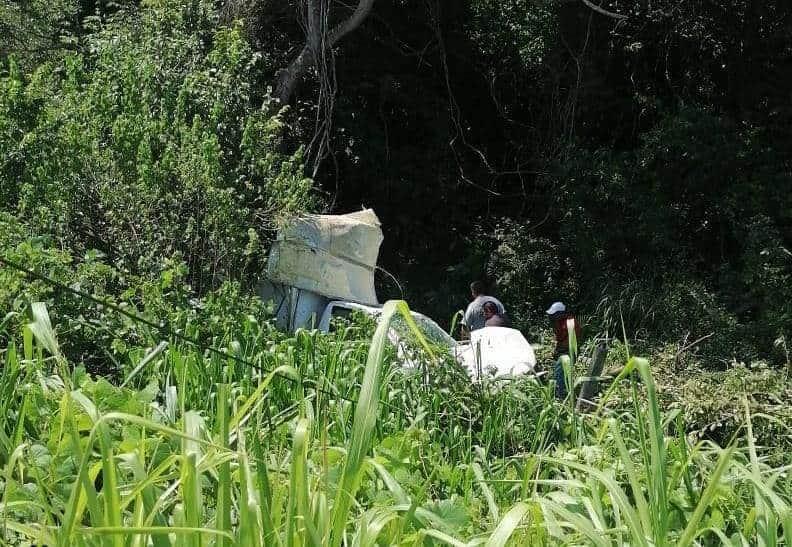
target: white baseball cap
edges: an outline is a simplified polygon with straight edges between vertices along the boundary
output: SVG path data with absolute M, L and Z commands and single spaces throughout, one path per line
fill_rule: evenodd
M 550 308 L 546 310 L 546 314 L 550 315 L 554 315 L 558 313 L 566 312 L 566 306 L 561 302 L 554 302 L 550 307 Z

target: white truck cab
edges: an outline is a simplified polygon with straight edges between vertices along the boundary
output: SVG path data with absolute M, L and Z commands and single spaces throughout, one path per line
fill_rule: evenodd
M 424 336 L 435 345 L 446 349 L 468 372 L 474 380 L 487 376 L 500 377 L 533 374 L 536 363 L 536 358 L 532 347 L 519 330 L 503 327 L 487 327 L 473 331 L 469 341 L 456 341 L 434 321 L 425 315 L 412 311 L 412 316 Z M 381 307 L 342 301 L 331 301 L 326 306 L 317 327 L 321 331 L 328 333 L 333 317 L 347 317 L 353 311 L 364 313 L 376 319 L 381 313 Z M 392 328 L 389 332 L 389 338 L 396 347 L 403 365 L 409 367 L 416 366 L 403 349 L 399 334 Z

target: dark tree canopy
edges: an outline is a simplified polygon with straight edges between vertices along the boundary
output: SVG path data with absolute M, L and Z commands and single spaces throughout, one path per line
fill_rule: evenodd
M 740 341 L 763 329 L 761 351 L 771 351 L 773 339 L 790 328 L 789 290 L 780 287 L 789 279 L 792 233 L 788 83 L 792 82 L 792 8 L 781 2 L 612 2 L 602 7 L 625 18 L 613 19 L 580 2 L 379 1 L 364 28 L 340 48 L 337 59 L 336 163 L 326 162 L 321 181 L 341 209 L 371 204 L 383 218 L 386 232 L 385 264 L 405 282 L 410 297 L 443 318 L 463 304 L 465 280 L 489 274 L 528 326 L 539 321 L 547 301 L 567 297 L 589 313 L 604 313 L 604 302 L 628 302 L 630 285 L 638 280 L 655 292 L 646 301 L 679 299 L 692 310 L 686 321 L 675 307 L 648 325 L 645 312 L 632 328 L 664 329 L 672 337 L 708 328 L 697 316 L 712 314 Z M 536 245 L 545 250 L 525 269 Z M 771 291 L 758 278 L 774 279 Z

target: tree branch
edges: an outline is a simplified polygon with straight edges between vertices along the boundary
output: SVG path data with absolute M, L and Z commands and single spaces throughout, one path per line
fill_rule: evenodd
M 282 104 L 288 103 L 295 90 L 300 79 L 305 72 L 313 66 L 315 61 L 311 45 L 319 40 L 321 43 L 321 37 L 313 35 L 317 29 L 309 27 L 305 45 L 297 56 L 293 59 L 289 65 L 278 73 L 275 94 Z M 329 47 L 333 47 L 345 36 L 359 27 L 370 13 L 375 0 L 360 0 L 352 14 L 328 33 L 327 42 Z
M 600 14 L 614 19 L 621 20 L 625 20 L 629 18 L 627 16 L 608 11 L 601 7 L 596 5 L 589 0 L 581 0 L 586 6 Z
M 361 0 L 351 16 L 333 29 L 330 33 L 330 37 L 329 41 L 331 46 L 335 44 L 346 35 L 358 28 L 368 16 L 372 9 L 375 0 Z

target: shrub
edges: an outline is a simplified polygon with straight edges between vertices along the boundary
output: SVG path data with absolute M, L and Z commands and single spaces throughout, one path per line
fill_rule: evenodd
M 589 150 L 579 146 L 543 180 L 554 201 L 547 222 L 534 224 L 518 220 L 501 221 L 499 229 L 484 233 L 489 241 L 489 270 L 518 322 L 526 326 L 541 320 L 542 305 L 558 299 L 572 304 L 588 316 L 594 329 L 622 336 L 622 321 L 629 340 L 650 340 L 654 348 L 669 342 L 685 345 L 707 337 L 691 347 L 716 366 L 736 358 L 749 362 L 759 357 L 783 363 L 785 356 L 773 344 L 792 329 L 789 236 L 784 228 L 789 225 L 790 198 L 787 168 L 769 133 L 692 107 L 670 112 L 652 128 L 642 133 L 640 146 L 628 152 L 609 149 Z
M 788 376 L 761 362 L 745 363 L 733 362 L 725 370 L 717 371 L 708 370 L 691 358 L 677 356 L 676 348 L 670 347 L 655 359 L 654 372 L 663 404 L 669 411 L 677 409 L 682 413 L 687 431 L 699 438 L 709 438 L 725 444 L 741 429 L 745 419 L 745 409 L 743 401 L 747 402 L 754 418 L 754 431 L 758 444 L 783 450 L 792 442 L 792 437 L 787 425 L 792 418 L 786 402 L 792 394 Z
M 510 317 L 519 328 L 527 329 L 545 325 L 546 321 L 545 311 L 553 300 L 563 300 L 570 304 L 577 302 L 579 289 L 571 258 L 565 256 L 557 244 L 546 238 L 535 235 L 529 226 L 506 220 L 497 226 L 491 233 L 492 248 L 487 265 L 487 274 L 496 284 L 499 295 L 507 307 Z
M 248 293 L 240 283 L 228 281 L 199 298 L 194 298 L 187 282 L 187 268 L 183 263 L 164 259 L 156 278 L 151 275 L 144 277 L 121 271 L 105 263 L 103 255 L 96 251 L 89 251 L 79 260 L 54 246 L 52 237 L 34 235 L 30 228 L 6 213 L 0 213 L 0 254 L 7 259 L 46 276 L 54 281 L 122 307 L 130 312 L 156 324 L 163 324 L 165 328 L 155 329 L 67 290 L 4 266 L 0 268 L 0 347 L 5 347 L 8 342 L 7 332 L 17 332 L 29 321 L 28 309 L 31 302 L 44 301 L 57 324 L 64 354 L 76 363 L 84 365 L 92 372 L 112 375 L 120 372 L 120 365 L 134 346 L 150 347 L 162 341 L 172 341 L 170 330 L 203 343 L 226 347 L 234 341 L 225 335 L 244 324 L 265 333 L 274 341 L 282 338 L 270 323 L 272 313 L 259 298 Z
M 119 269 L 157 277 L 163 257 L 172 257 L 187 264 L 191 288 L 200 295 L 227 280 L 252 281 L 263 266 L 266 242 L 279 215 L 302 211 L 313 202 L 311 181 L 302 176 L 301 154 L 284 155 L 281 140 L 282 124 L 271 108 L 260 75 L 260 61 L 245 42 L 239 27 L 219 27 L 212 2 L 169 1 L 144 4 L 139 10 L 122 11 L 85 39 L 83 52 L 68 54 L 62 67 L 43 65 L 29 78 L 12 69 L 0 82 L 0 181 L 4 209 L 23 215 L 41 233 L 51 233 L 61 246 L 80 256 L 90 249 L 98 249 Z

